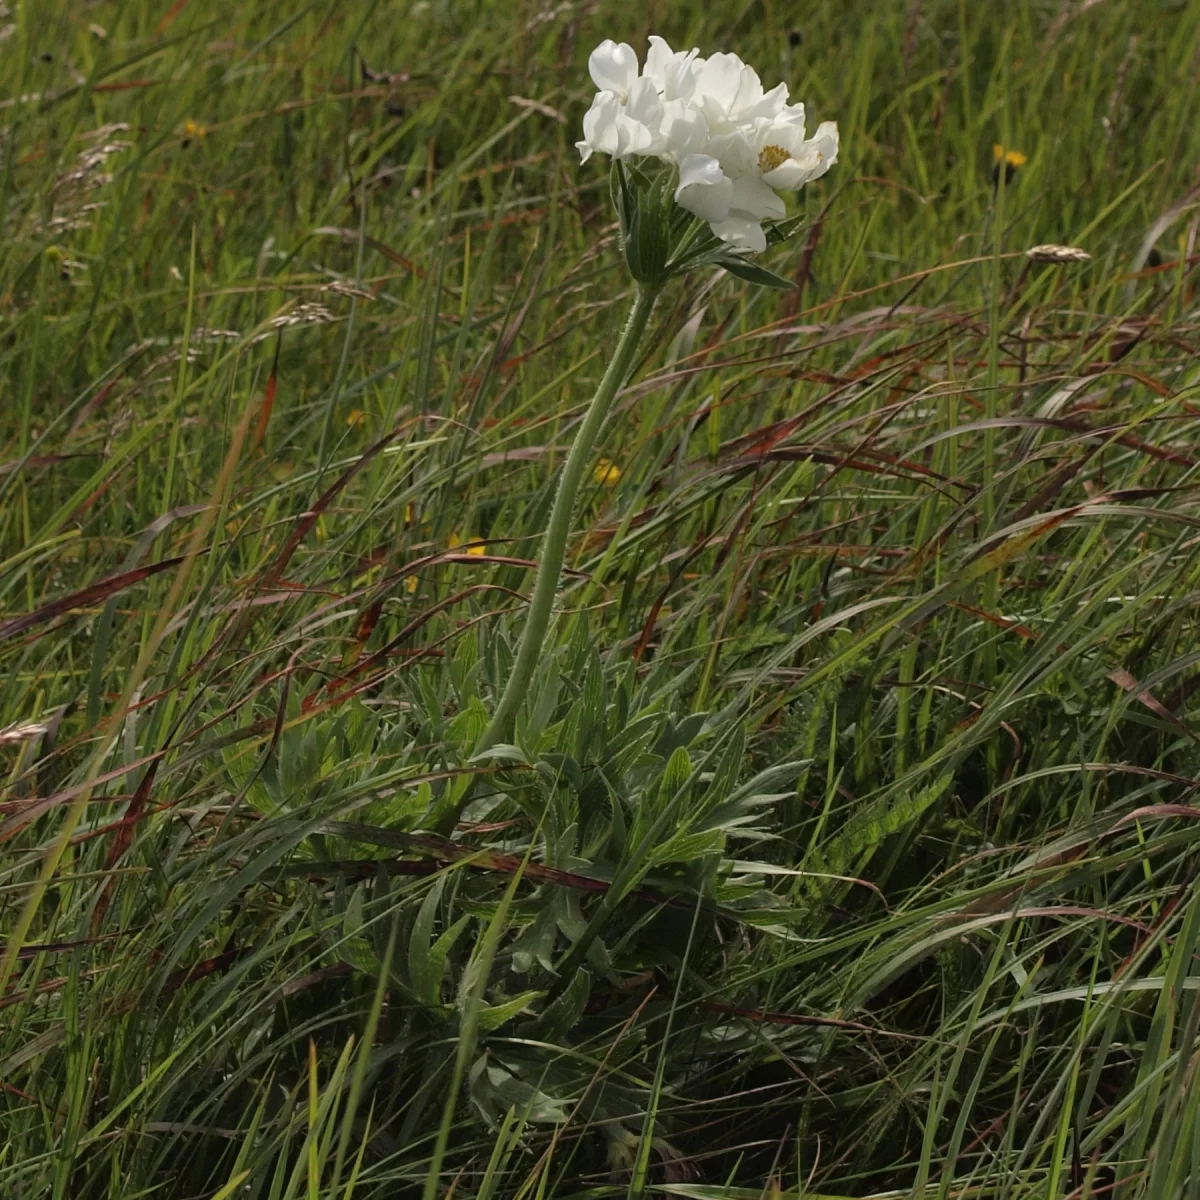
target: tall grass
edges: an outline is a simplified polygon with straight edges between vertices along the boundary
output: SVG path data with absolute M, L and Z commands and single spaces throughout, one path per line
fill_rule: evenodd
M 431 0 L 394 3 L 11 2 L 0 49 L 0 361 L 0 838 L 0 1194 L 19 1199 L 679 1196 L 700 1199 L 1200 1196 L 1197 823 L 1200 506 L 1197 502 L 1200 4 L 1132 1 L 739 4 Z M 602 170 L 574 154 L 592 44 L 656 31 L 679 43 L 737 50 L 842 128 L 842 163 L 800 196 L 806 230 L 767 262 L 798 285 L 781 297 L 702 273 L 668 289 L 577 516 L 557 629 L 510 749 L 472 756 L 509 668 L 554 478 L 628 305 Z M 1056 265 L 1025 256 L 1039 242 L 1081 246 L 1091 261 Z M 995 143 L 1028 156 L 1010 179 L 992 169 Z

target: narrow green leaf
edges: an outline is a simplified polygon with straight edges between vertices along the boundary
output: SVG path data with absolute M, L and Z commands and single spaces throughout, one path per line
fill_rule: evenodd
M 746 259 L 734 256 L 725 256 L 716 260 L 716 264 L 722 267 L 729 273 L 752 284 L 780 290 L 790 290 L 795 288 L 796 284 Z

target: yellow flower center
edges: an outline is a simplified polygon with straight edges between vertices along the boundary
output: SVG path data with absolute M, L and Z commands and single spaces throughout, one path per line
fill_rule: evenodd
M 790 158 L 789 151 L 777 145 L 769 144 L 760 151 L 758 159 L 759 172 L 765 174 L 777 168 Z

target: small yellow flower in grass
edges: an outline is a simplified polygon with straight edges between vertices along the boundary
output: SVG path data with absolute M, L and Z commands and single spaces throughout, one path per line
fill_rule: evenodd
M 449 548 L 453 550 L 465 545 L 464 552 L 471 556 L 483 556 L 487 550 L 481 542 L 473 540 L 470 536 L 462 537 L 456 532 L 449 534 L 448 543 Z
M 356 426 L 362 423 L 366 418 L 365 412 L 359 409 L 354 409 L 347 415 L 346 422 L 347 426 L 352 427 Z
M 418 579 L 416 575 L 410 575 L 405 578 L 404 583 L 404 587 L 409 594 L 413 594 L 417 591 L 418 583 Z
M 620 467 L 615 463 L 602 457 L 598 462 L 594 472 L 594 478 L 597 483 L 609 487 L 614 486 L 620 479 L 622 473 Z
M 195 138 L 199 139 L 205 137 L 209 132 L 208 127 L 201 123 L 190 119 L 184 121 L 183 130 L 183 136 L 188 139 Z
M 993 181 L 998 187 L 1001 165 L 1005 171 L 1005 183 L 1011 182 L 1017 170 L 1025 165 L 1028 161 L 1027 157 L 1023 152 L 1005 147 L 998 143 L 993 145 Z

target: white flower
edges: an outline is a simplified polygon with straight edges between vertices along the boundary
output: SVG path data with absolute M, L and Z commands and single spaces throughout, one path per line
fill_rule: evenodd
M 599 90 L 583 122 L 584 139 L 576 143 L 584 162 L 596 151 L 620 159 L 636 156 L 655 157 L 678 168 L 675 202 L 710 224 L 714 234 L 738 250 L 760 251 L 767 245 L 762 222 L 783 219 L 786 209 L 778 191 L 794 191 L 824 174 L 837 161 L 838 135 L 836 123 L 823 123 L 811 139 L 806 139 L 804 105 L 788 103 L 788 87 L 782 83 L 766 92 L 757 73 L 735 54 L 719 53 L 703 60 L 696 50 L 674 51 L 665 40 L 652 34 L 644 68 L 639 71 L 638 55 L 629 44 L 605 41 L 589 56 L 589 74 Z
M 824 174 L 837 160 L 838 134 L 836 123 L 822 123 L 813 139 L 805 139 L 803 105 L 786 106 L 775 118 L 758 118 L 710 141 L 710 152 L 721 172 L 733 181 L 729 213 L 718 219 L 696 209 L 691 201 L 693 194 L 676 195 L 677 202 L 710 222 L 717 236 L 739 248 L 760 251 L 766 246 L 761 220 L 781 220 L 787 211 L 776 190 L 794 191 Z M 711 168 L 707 168 L 706 178 L 712 178 Z
M 663 105 L 651 81 L 639 78 L 632 86 L 627 103 L 623 103 L 615 93 L 608 91 L 598 92 L 583 120 L 584 139 L 575 144 L 585 163 L 593 152 L 601 152 L 618 159 L 634 156 L 658 155 L 663 149 L 662 133 Z
M 640 75 L 637 56 L 631 45 L 606 40 L 589 55 L 589 74 L 599 90 L 584 120 L 584 139 L 576 143 L 584 163 L 596 151 L 617 158 L 652 155 L 676 164 L 687 154 L 704 150 L 710 133 L 701 111 L 691 102 L 696 86 L 698 51 L 676 52 L 660 37 L 651 36 L 645 69 Z
M 653 79 L 639 76 L 637 54 L 630 45 L 606 40 L 589 55 L 589 74 L 599 90 L 583 122 L 584 139 L 575 144 L 584 162 L 596 151 L 618 158 L 657 155 L 663 151 L 662 132 L 663 104 Z
M 824 173 L 837 161 L 838 133 L 836 122 L 825 122 L 820 125 L 815 136 L 806 140 L 803 107 L 796 104 L 772 119 L 757 119 L 723 138 L 713 139 L 712 152 L 727 173 L 756 175 L 772 188 L 793 192 Z

